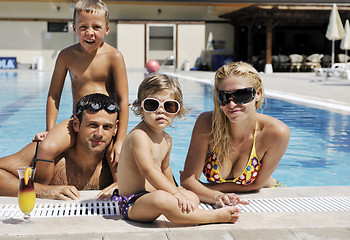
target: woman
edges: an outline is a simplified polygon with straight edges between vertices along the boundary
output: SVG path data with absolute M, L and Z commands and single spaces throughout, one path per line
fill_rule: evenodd
M 257 190 L 274 185 L 276 181 L 271 176 L 287 148 L 290 135 L 289 128 L 282 122 L 272 117 L 257 112 L 265 100 L 264 91 L 261 78 L 256 70 L 248 64 L 243 62 L 235 62 L 224 66 L 216 71 L 213 93 L 214 111 L 205 112 L 200 115 L 195 123 L 183 173 L 181 175 L 181 185 L 197 194 L 201 201 L 222 206 L 235 204 L 237 197 L 233 192 L 245 192 Z M 209 183 L 203 183 L 199 181 L 202 171 Z

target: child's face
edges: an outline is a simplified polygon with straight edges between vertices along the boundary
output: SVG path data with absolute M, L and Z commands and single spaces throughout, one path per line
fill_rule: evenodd
M 148 98 L 152 98 L 156 99 L 160 102 L 160 106 L 154 112 L 148 111 L 143 110 L 145 109 L 139 109 L 142 111 L 140 111 L 144 121 L 152 128 L 162 130 L 171 124 L 176 116 L 176 114 L 172 114 L 167 112 L 162 105 L 163 102 L 167 100 L 175 100 L 173 94 L 167 91 L 161 91 L 150 95 L 146 97 Z
M 84 11 L 77 14 L 76 23 L 74 23 L 73 27 L 75 34 L 77 34 L 79 41 L 82 47 L 89 53 L 93 51 L 98 49 L 98 47 L 102 44 L 104 37 L 108 35 L 109 31 L 109 26 L 107 26 L 105 18 L 105 14 L 101 11 L 92 13 L 88 13 Z

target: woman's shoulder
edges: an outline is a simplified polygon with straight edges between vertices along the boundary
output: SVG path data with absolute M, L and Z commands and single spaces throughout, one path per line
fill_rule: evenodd
M 283 137 L 284 136 L 289 138 L 290 132 L 289 127 L 284 123 L 278 119 L 264 114 L 259 114 L 258 116 L 258 120 L 263 128 L 263 129 L 267 134 L 272 135 L 276 137 L 281 136 L 279 137 Z
M 213 111 L 206 111 L 208 112 L 203 112 L 198 116 L 197 121 L 207 121 L 211 122 L 212 121 Z
M 210 126 L 211 128 L 212 123 L 212 119 L 213 113 L 212 111 L 208 111 L 206 112 L 202 112 L 198 117 L 196 121 L 196 124 L 194 125 L 200 125 L 202 127 L 206 126 Z

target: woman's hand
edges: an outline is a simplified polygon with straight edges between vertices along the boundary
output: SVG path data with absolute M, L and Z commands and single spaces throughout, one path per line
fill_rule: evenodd
M 218 195 L 217 195 L 215 199 L 216 201 L 216 205 L 223 207 L 226 205 L 233 206 L 235 206 L 239 204 L 248 205 L 249 203 L 248 201 L 244 200 L 243 201 L 240 197 L 233 193 L 222 193 Z

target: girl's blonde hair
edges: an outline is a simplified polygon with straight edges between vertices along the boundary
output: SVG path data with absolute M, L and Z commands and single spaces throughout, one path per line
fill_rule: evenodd
M 261 91 L 261 98 L 256 102 L 255 106 L 257 111 L 261 107 L 266 100 L 263 86 L 262 81 L 257 71 L 252 66 L 247 63 L 243 62 L 233 62 L 223 66 L 216 71 L 215 78 L 213 93 L 214 109 L 212 119 L 212 129 L 211 133 L 213 144 L 213 151 L 217 151 L 217 157 L 219 160 L 220 165 L 222 165 L 224 160 L 228 158 L 231 148 L 231 134 L 229 126 L 229 121 L 227 117 L 222 110 L 218 100 L 218 87 L 221 82 L 225 79 L 233 76 L 240 77 L 245 79 L 255 88 L 256 92 Z
M 182 118 L 186 111 L 183 106 L 183 97 L 180 85 L 177 81 L 171 78 L 164 74 L 152 74 L 145 78 L 140 85 L 138 89 L 138 93 L 137 98 L 133 103 L 131 108 L 133 112 L 137 115 L 141 115 L 141 102 L 146 98 L 151 95 L 161 91 L 167 91 L 174 95 L 174 99 L 180 103 L 180 109 L 177 115 L 178 118 Z
M 109 13 L 108 9 L 106 5 L 103 1 L 99 0 L 79 0 L 76 4 L 75 6 L 73 18 L 73 23 L 75 24 L 76 22 L 77 14 L 81 12 L 92 13 L 100 12 L 100 11 L 105 13 L 106 26 L 110 25 L 109 24 Z

